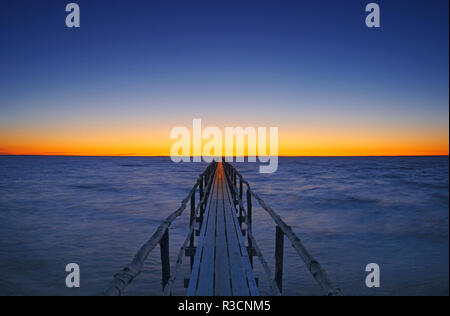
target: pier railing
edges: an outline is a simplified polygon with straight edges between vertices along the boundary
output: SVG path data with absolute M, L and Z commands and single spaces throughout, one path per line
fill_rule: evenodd
M 123 294 L 126 287 L 139 275 L 143 268 L 146 260 L 150 253 L 159 245 L 160 249 L 162 280 L 162 290 L 164 295 L 169 295 L 177 273 L 171 274 L 170 268 L 169 245 L 169 228 L 175 219 L 181 216 L 189 201 L 191 206 L 190 223 L 190 229 L 185 242 L 180 250 L 175 270 L 177 271 L 181 263 L 184 252 L 188 244 L 192 247 L 194 242 L 195 222 L 198 221 L 201 225 L 205 209 L 207 200 L 213 181 L 215 171 L 217 167 L 217 163 L 213 161 L 198 178 L 192 189 L 183 201 L 178 209 L 166 218 L 162 224 L 157 229 L 151 237 L 139 250 L 132 261 L 126 266 L 114 275 L 114 279 L 104 292 L 104 295 L 111 296 L 119 296 Z M 197 204 L 196 199 L 197 191 L 199 197 Z M 191 256 L 191 266 L 193 258 Z
M 335 286 L 321 266 L 306 249 L 291 227 L 287 225 L 277 213 L 271 208 L 251 189 L 250 185 L 236 169 L 229 163 L 223 162 L 225 172 L 238 215 L 242 230 L 242 224 L 245 223 L 247 227 L 246 231 L 248 242 L 249 257 L 253 266 L 252 256 L 258 256 L 266 274 L 267 279 L 271 288 L 275 295 L 279 295 L 282 291 L 283 277 L 284 237 L 286 236 L 290 241 L 292 245 L 312 275 L 319 285 L 328 296 L 342 296 L 341 290 Z M 271 217 L 276 225 L 275 248 L 275 275 L 273 276 L 258 246 L 255 238 L 252 233 L 252 196 L 259 204 Z M 244 203 L 244 184 L 246 187 L 246 203 Z
M 341 290 L 335 286 L 321 266 L 306 249 L 291 227 L 287 225 L 275 211 L 271 208 L 251 189 L 250 185 L 232 165 L 224 161 L 223 165 L 227 182 L 243 235 L 247 237 L 247 246 L 250 263 L 253 268 L 253 257 L 258 257 L 273 295 L 280 296 L 283 290 L 283 274 L 284 246 L 285 236 L 289 239 L 292 245 L 314 278 L 326 294 L 330 296 L 342 296 Z M 109 286 L 103 293 L 108 296 L 123 295 L 125 289 L 141 272 L 147 258 L 154 249 L 159 245 L 160 251 L 162 279 L 162 295 L 171 295 L 173 286 L 183 263 L 183 256 L 191 257 L 191 271 L 196 251 L 194 242 L 195 236 L 200 232 L 206 207 L 214 180 L 214 176 L 217 168 L 217 163 L 213 161 L 198 178 L 196 182 L 177 210 L 167 217 L 150 238 L 139 250 L 132 261 L 117 273 Z M 275 242 L 275 273 L 273 274 L 259 247 L 252 231 L 253 219 L 253 200 L 256 200 L 259 204 L 272 218 L 276 227 Z M 189 231 L 184 242 L 179 251 L 174 271 L 171 271 L 169 251 L 169 229 L 174 220 L 183 214 L 190 201 L 190 224 Z M 198 202 L 195 200 L 198 194 Z

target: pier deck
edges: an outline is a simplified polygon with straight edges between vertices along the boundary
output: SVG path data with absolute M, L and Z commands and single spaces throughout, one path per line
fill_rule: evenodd
M 189 296 L 258 296 L 258 290 L 242 232 L 236 214 L 236 210 L 226 180 L 222 162 L 218 165 L 202 225 L 187 294 Z

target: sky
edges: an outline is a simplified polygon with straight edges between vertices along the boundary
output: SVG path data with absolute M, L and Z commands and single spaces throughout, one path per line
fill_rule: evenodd
M 121 1 L 79 0 L 82 27 L 69 29 L 65 25 L 67 1 L 5 0 L 0 5 L 0 154 L 81 155 L 168 155 L 174 141 L 169 138 L 171 129 L 180 125 L 192 129 L 192 119 L 201 118 L 204 127 L 274 126 L 279 128 L 279 154 L 304 156 L 403 155 L 448 155 L 449 149 L 449 5 L 448 1 L 376 1 L 381 7 L 381 29 L 366 28 L 364 6 L 371 1 L 353 0 L 339 1 L 189 0 L 175 1 L 133 0 Z

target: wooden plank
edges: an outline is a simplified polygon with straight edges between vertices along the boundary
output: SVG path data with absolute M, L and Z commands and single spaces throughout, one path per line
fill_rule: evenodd
M 215 272 L 215 296 L 231 296 L 231 285 L 230 281 L 228 248 L 227 245 L 225 226 L 224 201 L 223 195 L 218 197 L 217 212 L 216 243 L 216 249 Z
M 205 238 L 202 245 L 203 249 L 203 254 L 201 259 L 199 275 L 199 279 L 197 289 L 197 295 L 202 296 L 214 296 L 214 272 L 215 250 L 215 245 L 217 204 L 218 184 L 216 182 L 215 190 L 210 205 L 209 215 L 205 217 L 206 227 Z
M 249 291 L 251 296 L 259 296 L 259 291 L 255 279 L 252 266 L 249 258 L 247 249 L 241 230 L 241 226 L 237 218 L 236 214 L 236 210 L 234 204 L 231 204 L 232 210 L 230 213 L 232 217 L 241 252 L 241 258 L 242 262 L 245 272 L 246 278 L 248 282 Z M 231 197 L 231 193 L 227 187 L 226 189 L 229 200 Z
M 193 296 L 196 294 L 196 290 L 198 281 L 200 266 L 201 259 L 203 251 L 203 242 L 206 231 L 206 225 L 202 225 L 202 227 L 198 241 L 197 249 L 192 270 L 188 288 L 187 292 L 187 296 Z M 209 199 L 208 204 L 206 208 L 206 217 L 208 217 L 210 206 L 212 200 L 213 194 L 215 187 L 215 182 L 217 175 L 215 172 L 213 186 Z
M 243 266 L 241 252 L 235 227 L 234 222 L 232 215 L 232 208 L 230 199 L 228 198 L 224 200 L 225 225 L 228 244 L 229 259 L 231 279 L 232 293 L 235 296 L 249 296 L 250 294 L 245 274 L 245 267 Z M 226 186 L 223 190 L 223 192 L 226 193 Z

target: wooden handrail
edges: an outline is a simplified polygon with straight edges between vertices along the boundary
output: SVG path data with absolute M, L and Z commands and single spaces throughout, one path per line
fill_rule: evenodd
M 272 278 L 272 274 L 267 262 L 266 261 L 260 249 L 257 244 L 256 240 L 251 231 L 247 231 L 248 237 L 252 242 L 252 247 L 254 247 L 257 255 L 264 270 L 266 275 L 267 281 L 272 291 L 275 296 L 281 296 L 281 293 L 275 280 L 275 278 Z
M 249 183 L 243 179 L 243 177 L 230 163 L 223 162 L 229 171 L 233 176 L 237 175 L 240 179 L 247 187 L 248 192 L 257 200 L 260 205 L 272 218 L 283 234 L 288 237 L 292 245 L 306 265 L 314 278 L 321 288 L 325 291 L 328 296 L 341 296 L 343 295 L 340 289 L 334 285 L 334 284 L 329 278 L 324 270 L 321 266 L 306 249 L 297 235 L 293 232 L 292 228 L 283 221 L 281 217 L 260 198 L 256 193 L 252 191 Z M 232 190 L 237 193 L 237 188 L 233 179 L 230 179 L 229 184 L 232 185 Z M 239 201 L 241 210 L 245 210 L 242 200 L 240 197 Z M 251 226 L 248 216 L 245 216 L 246 224 Z M 251 241 L 255 242 L 254 237 Z
M 209 190 L 213 181 L 213 175 L 217 164 L 213 162 L 206 169 L 198 178 L 197 182 L 190 191 L 186 198 L 181 202 L 181 206 L 174 212 L 166 218 L 147 242 L 139 249 L 131 263 L 126 266 L 116 273 L 112 282 L 104 292 L 104 295 L 109 296 L 118 296 L 122 295 L 125 289 L 141 271 L 148 256 L 152 251 L 161 241 L 164 236 L 168 231 L 168 229 L 174 220 L 182 214 L 186 208 L 187 203 L 191 200 L 192 195 L 194 195 L 197 189 L 203 181 L 203 177 L 207 176 L 209 180 L 207 187 L 207 193 Z M 208 194 L 204 194 L 202 199 L 197 206 L 195 212 L 197 213 L 201 206 L 206 200 Z
M 167 296 L 171 295 L 172 288 L 178 274 L 179 269 L 180 269 L 183 262 L 183 258 L 185 250 L 190 240 L 191 236 L 193 236 L 194 232 L 194 224 L 191 224 L 190 229 L 186 238 L 185 241 L 180 249 L 178 254 L 176 263 L 175 272 L 174 272 L 169 280 L 163 290 L 163 296 Z

